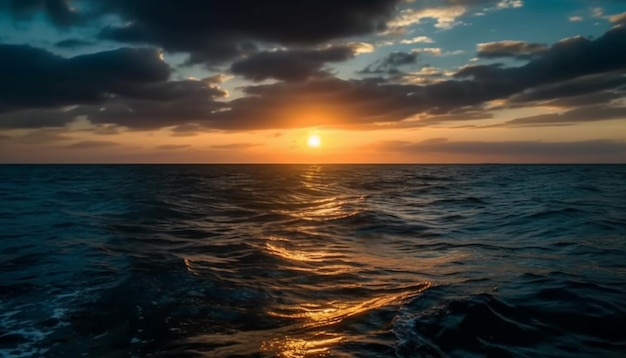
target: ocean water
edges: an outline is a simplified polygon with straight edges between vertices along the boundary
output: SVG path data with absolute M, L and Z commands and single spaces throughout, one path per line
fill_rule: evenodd
M 626 165 L 68 165 L 0 165 L 0 357 L 495 357 L 626 357 Z

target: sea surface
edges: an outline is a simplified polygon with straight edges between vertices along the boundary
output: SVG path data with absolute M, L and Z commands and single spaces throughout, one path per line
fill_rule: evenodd
M 4 165 L 0 167 L 0 357 L 554 357 L 626 357 L 626 165 Z

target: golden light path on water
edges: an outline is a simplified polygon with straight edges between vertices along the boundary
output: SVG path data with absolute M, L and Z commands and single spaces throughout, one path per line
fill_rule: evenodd
M 320 241 L 327 237 L 317 225 L 348 218 L 363 211 L 365 197 L 345 195 L 325 185 L 321 168 L 314 166 L 302 175 L 301 188 L 316 195 L 290 195 L 297 205 L 291 210 L 278 208 L 274 211 L 294 218 L 294 224 L 284 230 L 295 234 L 268 235 L 257 244 L 257 249 L 278 259 L 285 271 L 302 273 L 302 281 L 268 283 L 269 288 L 285 294 L 288 298 L 263 306 L 266 315 L 287 323 L 277 328 L 214 334 L 203 334 L 193 338 L 192 342 L 209 344 L 214 347 L 209 356 L 247 355 L 262 352 L 264 356 L 289 358 L 306 357 L 341 356 L 332 348 L 347 341 L 339 326 L 349 319 L 377 310 L 386 308 L 397 309 L 408 301 L 418 296 L 432 285 L 419 274 L 436 271 L 438 266 L 466 259 L 464 254 L 428 256 L 404 255 L 384 238 L 375 242 L 352 237 L 336 237 L 325 243 Z M 185 259 L 185 264 L 190 272 L 198 274 L 194 266 L 199 263 L 217 268 L 226 261 L 209 257 L 197 256 Z M 361 294 L 332 294 L 352 290 Z

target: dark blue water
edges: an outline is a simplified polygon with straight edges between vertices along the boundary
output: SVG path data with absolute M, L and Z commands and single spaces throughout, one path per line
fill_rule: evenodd
M 423 166 L 419 165 L 209 165 L 127 166 L 0 166 L 0 357 L 100 357 L 159 356 L 196 357 L 462 357 L 471 356 L 618 357 L 626 355 L 626 165 L 524 165 Z

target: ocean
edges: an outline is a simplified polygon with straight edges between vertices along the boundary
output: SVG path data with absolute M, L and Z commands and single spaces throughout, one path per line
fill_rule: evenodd
M 626 357 L 626 165 L 1 165 L 0 170 L 0 357 L 582 357 Z

